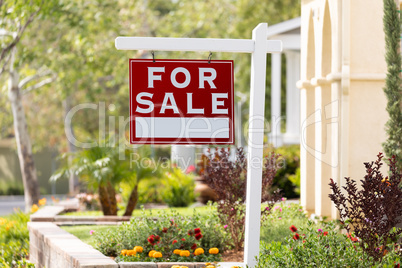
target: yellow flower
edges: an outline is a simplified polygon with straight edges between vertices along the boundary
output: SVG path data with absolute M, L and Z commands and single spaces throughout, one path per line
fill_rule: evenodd
M 39 207 L 37 206 L 39 205 L 33 204 L 31 208 L 31 212 L 34 213 L 37 211 L 38 211 Z
M 175 253 L 173 254 L 180 255 L 181 251 L 180 249 L 176 249 L 172 252 Z
M 180 252 L 180 256 L 183 257 L 189 257 L 190 255 L 190 251 L 188 250 L 183 250 Z
M 382 183 L 386 183 L 388 187 L 389 186 L 392 184 L 388 181 L 388 177 L 387 177 L 383 179 L 382 178 Z
M 12 222 L 7 223 L 6 227 L 5 227 L 7 231 L 14 226 L 15 221 L 10 221 Z
M 46 204 L 46 198 L 43 198 L 38 201 L 39 206 L 42 206 Z
M 7 223 L 7 219 L 1 218 L 0 219 L 0 225 L 3 225 Z
M 153 257 L 153 255 L 156 251 L 155 250 L 151 250 L 148 255 L 149 257 Z
M 203 254 L 204 254 L 204 250 L 202 248 L 198 248 L 194 251 L 194 255 L 197 256 Z
M 219 253 L 219 249 L 217 248 L 210 248 L 209 251 L 210 254 L 214 254 L 214 255 Z
M 160 252 L 155 252 L 153 255 L 154 258 L 161 258 L 162 257 L 162 253 Z
M 123 249 L 125 250 L 121 250 L 121 255 L 126 256 L 127 252 L 127 250 Z
M 136 255 L 136 251 L 134 250 L 127 250 L 127 256 L 135 256 Z
M 143 252 L 143 248 L 140 246 L 135 246 L 134 249 L 137 253 L 142 253 Z

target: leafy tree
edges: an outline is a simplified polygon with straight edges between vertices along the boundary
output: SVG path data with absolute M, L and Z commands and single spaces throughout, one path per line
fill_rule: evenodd
M 0 29 L 1 35 L 0 44 L 1 48 L 0 61 L 0 75 L 5 72 L 9 75 L 8 92 L 9 101 L 11 105 L 14 125 L 14 131 L 24 187 L 26 209 L 29 210 L 31 205 L 38 202 L 39 198 L 39 190 L 36 171 L 32 156 L 32 146 L 28 132 L 24 109 L 22 105 L 22 95 L 41 87 L 53 81 L 55 77 L 49 77 L 36 83 L 37 80 L 52 74 L 51 71 L 45 68 L 40 68 L 35 74 L 20 79 L 21 72 L 20 68 L 22 64 L 16 60 L 17 53 L 17 49 L 26 30 L 33 21 L 38 18 L 39 14 L 44 15 L 51 9 L 54 1 L 46 1 L 31 0 L 28 5 L 23 1 L 18 1 L 8 2 L 0 1 L 0 12 L 2 16 L 0 23 Z

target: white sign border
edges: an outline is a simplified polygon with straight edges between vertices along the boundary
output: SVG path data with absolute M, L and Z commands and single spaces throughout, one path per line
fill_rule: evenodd
M 235 125 L 234 108 L 235 110 L 234 103 L 234 62 L 231 60 L 221 60 L 217 61 L 211 60 L 214 64 L 221 63 L 230 64 L 231 70 L 231 100 L 232 112 L 231 119 L 232 119 L 229 125 L 230 141 L 220 142 L 219 141 L 212 143 L 218 145 L 222 144 L 223 145 L 228 144 L 232 145 L 235 141 L 235 128 L 234 123 Z M 154 60 L 159 63 L 160 62 L 170 62 L 168 63 L 174 62 L 199 63 L 205 60 L 183 60 L 177 59 L 171 60 L 159 59 Z M 129 69 L 130 67 L 129 75 L 131 75 L 131 64 L 133 60 L 137 62 L 149 62 L 149 60 L 134 59 L 129 59 Z M 131 94 L 132 90 L 131 85 L 131 78 L 130 81 L 129 87 L 130 93 L 130 122 L 136 118 L 131 118 L 132 105 L 131 98 Z M 184 137 L 179 137 L 177 138 L 184 139 L 183 141 L 176 142 L 173 144 L 189 144 L 189 141 L 186 141 Z M 131 123 L 130 126 L 130 143 L 143 144 L 145 143 L 138 143 L 132 140 L 131 132 Z M 191 144 L 207 144 L 206 142 L 196 141 L 191 141 Z M 167 142 L 153 141 L 152 144 L 167 144 Z M 206 59 L 205 62 L 209 62 Z M 231 123 L 231 128 L 230 126 Z

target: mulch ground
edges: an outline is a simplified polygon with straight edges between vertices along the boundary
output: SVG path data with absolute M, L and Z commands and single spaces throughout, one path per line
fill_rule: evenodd
M 243 262 L 244 257 L 244 253 L 245 252 L 241 251 L 230 250 L 225 252 L 222 255 L 222 261 L 225 262 Z

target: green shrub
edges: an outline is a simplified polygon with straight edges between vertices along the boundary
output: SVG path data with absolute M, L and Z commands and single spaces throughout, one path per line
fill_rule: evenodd
M 26 214 L 18 210 L 14 213 L 10 215 L 0 219 L 0 266 L 2 265 L 6 267 L 33 267 L 26 263 L 24 259 L 28 256 L 29 244 L 29 233 L 27 227 L 27 223 L 29 220 L 29 214 Z
M 0 184 L 0 195 L 22 195 L 24 194 L 24 190 L 23 186 L 22 181 L 18 182 L 5 182 L 4 183 L 5 179 L 0 179 L 0 181 L 4 181 Z
M 373 261 L 372 257 L 368 257 L 357 244 L 359 243 L 357 238 L 352 239 L 345 235 L 338 232 L 336 224 L 333 222 L 326 223 L 321 229 L 317 229 L 316 225 L 310 221 L 307 228 L 300 228 L 287 237 L 287 244 L 279 242 L 272 242 L 267 244 L 263 244 L 258 263 L 258 268 L 275 267 L 372 267 Z M 396 247 L 390 247 L 389 252 L 384 258 L 382 263 L 374 267 L 396 267 L 401 260 L 396 253 Z
M 186 207 L 195 201 L 195 197 L 194 192 L 195 184 L 193 176 L 189 174 L 185 174 L 180 168 L 174 168 L 167 172 L 165 174 L 162 182 L 163 186 L 163 190 L 161 194 L 163 202 L 172 207 Z
M 290 145 L 276 148 L 268 148 L 268 150 L 264 151 L 264 155 L 268 155 L 269 151 L 273 151 L 277 154 L 280 154 L 279 161 L 282 166 L 278 169 L 274 179 L 273 189 L 281 189 L 281 193 L 284 197 L 291 198 L 298 198 L 300 195 L 300 170 L 298 173 L 297 170 L 300 166 L 300 145 Z
M 302 207 L 298 204 L 294 203 L 288 203 L 282 202 L 275 205 L 272 209 L 272 213 L 265 215 L 261 223 L 261 234 L 260 236 L 261 242 L 268 243 L 275 241 L 275 242 L 279 242 L 286 243 L 286 237 L 292 232 L 289 230 L 289 226 L 294 225 L 301 227 L 308 227 L 308 220 L 307 216 L 304 212 Z
M 164 203 L 161 194 L 160 194 L 163 190 L 162 178 L 155 178 L 157 177 L 149 179 L 142 180 L 139 182 L 138 189 L 138 205 L 141 205 L 149 203 Z

